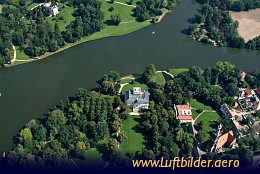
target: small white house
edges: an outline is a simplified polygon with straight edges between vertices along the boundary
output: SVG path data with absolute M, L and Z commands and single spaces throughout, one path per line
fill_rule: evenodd
M 59 6 L 55 5 L 50 8 L 50 12 L 52 16 L 56 16 L 59 12 L 58 7 Z

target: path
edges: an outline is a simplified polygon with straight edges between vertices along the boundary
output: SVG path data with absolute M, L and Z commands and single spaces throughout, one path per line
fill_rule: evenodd
M 217 111 L 204 110 L 195 118 L 194 122 L 194 124 L 196 120 L 204 113 L 215 113 Z M 193 107 L 192 109 L 194 109 Z
M 11 61 L 11 63 L 15 62 L 16 60 L 16 49 L 14 45 L 12 43 L 12 47 L 14 51 L 13 58 Z
M 170 10 L 166 10 L 163 14 L 158 17 L 157 23 L 161 22 L 161 21 L 168 12 Z
M 119 96 L 124 86 L 130 84 L 128 83 L 123 83 L 125 84 L 120 84 L 120 88 L 118 94 Z
M 131 23 L 137 21 L 135 20 L 131 20 L 133 21 L 121 22 L 119 23 L 121 24 L 126 24 Z
M 160 73 L 158 72 L 164 73 L 172 77 L 173 79 L 174 77 L 174 76 L 168 72 L 166 71 L 158 71 L 155 73 Z
M 131 5 L 124 3 L 116 1 L 112 2 L 114 3 L 121 4 L 122 5 L 132 7 L 137 7 L 135 5 Z M 111 0 L 106 0 L 107 2 L 111 2 Z

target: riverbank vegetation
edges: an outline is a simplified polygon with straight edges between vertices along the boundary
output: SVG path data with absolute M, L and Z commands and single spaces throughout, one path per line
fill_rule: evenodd
M 233 1 L 234 0 L 222 1 L 217 1 L 197 0 L 201 5 L 201 9 L 198 14 L 196 14 L 190 26 L 187 31 L 188 35 L 195 39 L 204 43 L 208 43 L 212 44 L 216 46 L 225 46 L 237 48 L 246 48 L 256 50 L 260 50 L 260 46 L 259 37 L 254 38 L 256 39 L 251 40 L 246 43 L 242 37 L 238 33 L 237 29 L 239 25 L 238 21 L 233 21 L 228 11 L 242 11 L 257 8 L 260 6 L 260 1 L 243 0 Z
M 163 12 L 162 11 L 163 8 L 166 8 L 170 10 L 172 9 L 176 2 L 176 0 L 141 0 L 143 1 L 139 1 L 135 4 L 137 4 L 136 8 L 134 10 L 134 15 L 137 19 L 139 21 L 145 21 L 152 18 L 155 23 L 156 17 L 162 15 Z
M 225 125 L 231 120 L 226 120 L 218 115 L 217 111 L 223 103 L 233 104 L 233 98 L 238 92 L 238 87 L 243 87 L 244 83 L 240 83 L 240 70 L 233 65 L 227 62 L 219 62 L 215 66 L 202 69 L 198 67 L 190 67 L 187 71 L 181 72 L 172 79 L 168 80 L 163 85 L 156 77 L 157 73 L 156 67 L 152 64 L 148 65 L 142 75 L 138 78 L 140 83 L 147 85 L 150 96 L 150 105 L 148 110 L 144 110 L 141 117 L 130 116 L 128 107 L 123 100 L 124 96 L 118 96 L 118 88 L 117 86 L 122 78 L 118 72 L 112 71 L 99 80 L 97 88 L 89 91 L 85 89 L 79 89 L 74 96 L 68 97 L 48 111 L 45 118 L 38 120 L 33 120 L 23 127 L 15 138 L 15 146 L 7 155 L 4 162 L 6 162 L 10 165 L 23 168 L 34 167 L 48 167 L 61 166 L 70 163 L 72 158 L 76 163 L 79 159 L 83 161 L 90 158 L 89 151 L 94 150 L 96 155 L 102 154 L 102 160 L 109 162 L 107 167 L 124 167 L 130 165 L 131 159 L 155 159 L 163 156 L 168 159 L 175 157 L 190 157 L 195 144 L 195 137 L 189 130 L 190 124 L 181 124 L 176 117 L 174 110 L 174 104 L 183 104 L 190 102 L 193 108 L 201 114 L 195 123 L 198 130 L 208 135 L 218 123 L 222 123 Z M 249 136 L 250 142 L 239 142 L 241 147 L 228 151 L 228 157 L 223 154 L 209 153 L 207 157 L 211 159 L 227 158 L 234 159 L 242 159 L 248 163 L 247 157 L 252 156 L 253 152 L 259 152 L 259 139 Z M 250 74 L 251 81 L 247 80 L 251 86 L 256 85 L 259 87 L 260 77 L 259 73 L 254 72 Z M 210 140 L 209 136 L 201 136 L 196 138 L 206 144 Z M 215 120 L 217 124 L 213 124 L 211 120 Z M 214 85 L 222 86 L 217 88 Z M 207 112 L 202 113 L 206 109 Z

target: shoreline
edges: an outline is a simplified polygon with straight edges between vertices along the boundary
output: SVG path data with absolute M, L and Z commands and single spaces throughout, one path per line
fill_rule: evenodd
M 80 40 L 73 43 L 67 43 L 65 46 L 54 52 L 47 52 L 43 55 L 39 56 L 40 57 L 33 59 L 35 60 L 18 62 L 17 61 L 10 63 L 12 64 L 7 64 L 3 66 L 7 68 L 8 68 L 23 64 L 32 62 L 44 59 L 55 54 L 63 51 L 70 48 L 86 42 L 98 40 L 110 37 L 117 37 L 129 34 L 137 31 L 152 25 L 152 24 L 149 19 L 149 21 L 145 21 L 141 23 L 137 22 L 143 26 L 140 26 L 140 28 L 133 25 L 133 27 L 137 27 L 129 31 L 122 31 L 122 33 L 117 34 L 109 33 L 105 33 L 105 35 L 102 35 L 102 32 L 104 32 L 105 28 L 101 30 L 98 32 L 91 34 L 93 35 L 83 37 Z M 162 21 L 162 20 L 166 15 L 169 11 L 170 10 L 166 10 L 162 15 L 158 17 L 158 21 L 155 23 L 157 24 Z M 127 24 L 131 24 L 129 23 L 124 23 L 120 26 Z M 138 21 L 134 21 L 136 22 Z

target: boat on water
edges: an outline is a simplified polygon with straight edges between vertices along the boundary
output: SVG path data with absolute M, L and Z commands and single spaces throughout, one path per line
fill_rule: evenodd
M 155 33 L 155 31 L 153 31 L 152 34 L 153 36 Z

